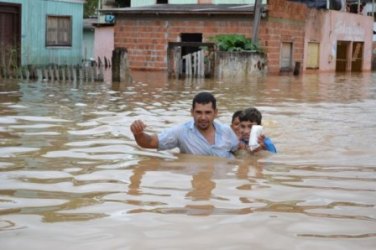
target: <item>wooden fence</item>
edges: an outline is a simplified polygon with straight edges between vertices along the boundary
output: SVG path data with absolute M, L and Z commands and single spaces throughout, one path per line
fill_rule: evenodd
M 84 81 L 86 82 L 103 81 L 104 69 L 104 65 L 98 66 L 95 64 L 88 63 L 84 63 L 80 65 L 53 65 L 37 66 L 31 65 L 14 68 L 0 66 L 0 79 L 19 79 L 23 80 L 52 81 Z
M 203 49 L 198 51 L 184 56 L 183 55 L 181 63 L 185 66 L 184 68 L 185 72 L 182 71 L 183 67 L 180 67 L 180 70 L 179 75 L 185 74 L 188 77 L 201 77 L 201 78 L 205 77 L 205 72 L 204 53 Z

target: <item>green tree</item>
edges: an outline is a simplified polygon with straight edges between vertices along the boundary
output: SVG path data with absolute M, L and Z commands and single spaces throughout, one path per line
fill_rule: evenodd
M 209 40 L 216 43 L 220 51 L 226 51 L 230 52 L 235 51 L 256 51 L 260 52 L 263 50 L 251 41 L 253 40 L 247 38 L 243 35 L 235 34 L 220 34 L 222 35 L 217 35 L 213 37 L 210 37 Z
M 96 16 L 97 14 L 98 2 L 101 0 L 86 0 L 86 2 L 84 5 L 84 18 L 87 18 L 91 16 Z M 115 0 L 115 2 L 112 2 L 112 6 L 110 7 L 119 8 L 126 7 L 130 7 L 131 3 L 130 0 Z M 105 3 L 105 0 L 102 0 L 102 3 Z
M 86 3 L 84 5 L 84 18 L 87 18 L 91 16 L 96 16 L 97 12 L 98 0 L 86 0 Z

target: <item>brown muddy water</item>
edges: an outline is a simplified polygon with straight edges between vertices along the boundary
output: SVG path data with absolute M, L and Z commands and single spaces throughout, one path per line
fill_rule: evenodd
M 321 74 L 317 75 L 260 77 L 248 82 L 234 79 L 214 80 L 168 80 L 163 74 L 134 72 L 134 82 L 118 84 L 102 83 L 68 83 L 0 81 L 0 249 L 91 249 L 227 249 L 376 249 L 376 74 Z M 237 109 L 255 106 L 262 110 L 264 131 L 274 142 L 278 150 L 276 155 L 262 154 L 244 159 L 230 160 L 212 157 L 181 155 L 176 151 L 160 152 L 138 148 L 129 129 L 130 123 L 136 119 L 144 119 L 150 132 L 157 132 L 168 126 L 188 120 L 192 97 L 201 90 L 213 91 L 219 101 L 219 120 L 229 124 L 232 113 Z

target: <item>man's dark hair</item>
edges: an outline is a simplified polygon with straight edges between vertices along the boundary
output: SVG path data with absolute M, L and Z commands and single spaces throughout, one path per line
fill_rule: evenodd
M 262 117 L 262 116 L 259 110 L 255 108 L 251 107 L 253 108 L 248 108 L 242 111 L 242 112 L 239 117 L 239 119 L 242 123 L 242 121 L 247 121 L 254 122 L 258 125 L 261 125 Z
M 216 99 L 211 93 L 207 92 L 200 92 L 202 93 L 198 93 L 193 99 L 192 104 L 192 109 L 194 109 L 196 103 L 201 104 L 205 104 L 212 103 L 212 107 L 215 111 L 216 107 Z
M 239 117 L 240 117 L 240 116 L 242 112 L 242 110 L 237 110 L 239 111 L 236 111 L 233 113 L 231 123 L 233 123 L 236 118 Z

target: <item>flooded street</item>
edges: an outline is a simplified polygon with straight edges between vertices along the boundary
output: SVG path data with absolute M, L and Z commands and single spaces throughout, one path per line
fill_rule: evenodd
M 233 79 L 215 80 L 185 80 L 167 79 L 163 73 L 134 72 L 134 83 L 81 83 L 0 81 L 0 249 L 81 249 L 99 250 L 106 249 L 242 249 L 376 249 L 376 73 L 352 74 L 309 74 L 298 77 L 288 76 L 272 76 L 256 78 L 252 82 Z M 219 120 L 229 125 L 233 111 L 254 106 L 262 112 L 264 131 L 273 141 L 279 153 L 274 155 L 265 153 L 243 159 L 229 160 L 220 158 L 177 154 L 177 150 L 160 152 L 138 148 L 128 127 L 134 119 L 143 119 L 148 126 L 148 131 L 156 133 L 167 127 L 190 119 L 192 97 L 203 89 L 215 93 L 219 110 Z

